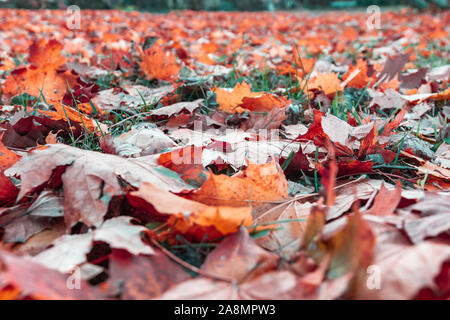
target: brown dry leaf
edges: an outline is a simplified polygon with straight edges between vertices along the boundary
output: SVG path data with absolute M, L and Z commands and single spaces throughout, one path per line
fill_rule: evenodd
M 91 251 L 93 244 L 92 233 L 86 234 L 63 235 L 52 242 L 52 247 L 40 253 L 32 258 L 32 260 L 50 269 L 53 269 L 63 273 L 69 273 L 77 266 L 87 261 L 86 255 Z
M 415 211 L 420 212 L 422 216 L 429 216 L 442 213 L 442 207 L 449 203 L 450 194 L 443 192 L 425 192 L 422 198 L 416 203 L 403 209 L 410 211 Z
M 408 101 L 399 93 L 394 89 L 389 88 L 383 91 L 385 92 L 373 91 L 368 91 L 373 97 L 371 102 L 368 106 L 379 106 L 382 110 L 387 109 L 395 109 L 402 108 L 406 105 Z
M 166 255 L 160 251 L 156 251 L 153 255 L 140 255 L 134 256 L 124 250 L 113 249 L 109 259 L 109 276 L 108 283 L 110 287 L 108 291 L 115 296 L 120 296 L 121 299 L 132 300 L 145 300 L 154 298 L 162 294 L 178 283 L 185 281 L 191 278 L 187 272 L 182 267 L 168 259 Z
M 335 192 L 337 193 L 336 200 L 334 205 L 330 207 L 327 213 L 327 220 L 331 220 L 337 218 L 349 210 L 354 203 L 359 200 L 365 200 L 370 198 L 372 194 L 381 188 L 381 181 L 374 179 L 364 179 L 348 186 L 344 188 L 340 188 Z
M 201 163 L 205 166 L 216 163 L 221 164 L 228 164 L 237 169 L 244 167 L 249 163 L 260 165 L 270 163 L 273 159 L 277 159 L 287 157 L 292 152 L 297 152 L 302 145 L 298 142 L 293 143 L 289 141 L 265 139 L 260 136 L 261 140 L 244 131 L 237 130 L 228 133 L 225 137 L 217 135 L 210 138 L 215 141 L 208 144 L 203 150 L 201 157 Z
M 168 117 L 179 114 L 180 113 L 185 110 L 189 112 L 190 113 L 192 113 L 203 105 L 204 99 L 197 99 L 197 100 L 186 102 L 180 102 L 159 108 L 159 109 L 152 110 L 151 115 L 154 116 L 168 116 Z
M 326 165 L 321 164 L 317 164 L 318 171 L 321 177 L 321 183 L 324 189 L 326 197 L 326 206 L 329 207 L 335 203 L 336 199 L 335 187 L 336 185 L 336 179 L 338 171 L 338 166 L 335 159 L 335 150 L 332 144 L 327 140 L 328 154 L 330 159 Z
M 418 157 L 410 153 L 401 150 L 400 154 L 405 157 L 408 158 L 412 159 L 418 163 L 420 165 L 411 165 L 414 167 L 421 173 L 426 175 L 430 175 L 436 178 L 444 180 L 444 182 L 449 180 L 450 178 L 450 169 L 447 169 L 435 164 L 431 163 L 431 162 Z
M 424 197 L 414 204 L 406 208 L 402 209 L 402 216 L 407 212 L 410 214 L 405 217 L 403 224 L 403 228 L 411 241 L 416 244 L 430 237 L 435 237 L 442 233 L 450 230 L 450 215 L 444 210 L 441 209 L 450 203 L 450 195 L 446 193 L 427 192 Z M 412 213 L 420 212 L 420 216 L 414 214 Z
M 407 53 L 405 54 L 401 54 L 397 56 L 393 57 L 394 56 L 389 56 L 384 65 L 383 69 L 380 74 L 378 78 L 378 82 L 389 81 L 390 81 L 401 74 L 400 73 L 408 60 L 410 59 L 411 53 Z
M 308 217 L 305 230 L 302 237 L 302 243 L 301 245 L 305 250 L 308 255 L 315 254 L 318 247 L 322 247 L 321 238 L 326 221 L 326 210 L 322 207 L 322 203 L 320 201 L 319 204 L 315 206 L 310 210 L 310 214 Z M 321 252 L 318 253 L 321 254 Z
M 401 75 L 399 78 L 402 82 L 401 88 L 409 89 L 418 88 L 422 83 L 422 82 L 425 78 L 428 72 L 429 68 L 421 68 L 414 72 L 407 75 Z
M 141 254 L 150 255 L 154 254 L 154 250 L 147 244 L 142 241 L 141 234 L 145 233 L 149 230 L 142 226 L 131 224 L 132 217 L 121 216 L 107 220 L 96 230 L 84 234 L 66 235 L 58 238 L 52 242 L 52 247 L 44 251 L 33 257 L 33 261 L 38 262 L 47 267 L 53 269 L 66 273 L 87 261 L 87 255 L 94 246 L 94 241 L 100 241 L 105 242 L 112 248 L 125 250 L 133 255 L 137 255 Z
M 278 129 L 281 125 L 283 121 L 287 119 L 286 112 L 286 108 L 273 107 L 267 114 L 263 115 L 255 115 L 255 117 L 250 117 L 249 122 L 249 129 L 256 131 L 264 129 L 270 130 L 271 129 Z
M 198 278 L 186 281 L 170 289 L 157 299 L 170 300 L 269 300 L 290 300 L 313 299 L 318 297 L 318 293 L 315 290 L 316 288 L 302 282 L 302 279 L 298 277 L 290 271 L 280 270 L 266 272 L 255 278 L 238 285 L 229 282 L 213 280 L 205 278 Z M 339 290 L 333 290 L 333 293 L 329 292 L 327 296 L 321 295 L 329 299 L 338 297 Z M 330 290 L 333 287 L 329 286 Z
M 256 244 L 250 237 L 247 230 L 242 227 L 237 233 L 230 235 L 221 242 L 219 246 L 214 249 L 207 257 L 201 268 L 202 270 L 211 274 L 215 274 L 231 278 L 238 282 L 250 280 L 270 270 L 275 269 L 278 263 L 278 256 L 263 249 Z
M 57 271 L 49 269 L 25 257 L 17 257 L 0 249 L 0 297 L 4 297 L 4 294 L 13 287 L 15 293 L 10 295 L 8 299 L 18 299 L 27 297 L 33 299 L 78 299 L 82 300 L 91 299 L 101 299 L 105 298 L 104 294 L 97 288 L 93 288 L 86 281 L 80 280 L 80 290 L 71 290 L 67 285 L 67 276 Z
M 444 212 L 439 213 L 434 215 L 417 218 L 406 218 L 403 224 L 403 228 L 411 241 L 415 244 L 422 242 L 425 238 L 435 237 L 446 232 L 450 229 L 450 218 L 448 213 Z M 447 205 L 449 199 L 447 199 Z
M 290 271 L 282 270 L 268 272 L 257 278 L 244 283 L 239 288 L 240 299 L 249 300 L 303 300 L 307 299 L 309 300 L 318 298 L 317 286 L 309 284 L 306 277 L 300 278 Z
M 44 217 L 39 217 L 33 216 L 26 212 L 25 212 L 23 216 L 17 217 L 13 220 L 6 224 L 1 226 L 5 230 L 2 239 L 3 243 L 21 243 L 26 242 L 30 238 L 36 234 L 46 229 L 54 227 L 52 226 L 57 223 L 50 218 Z
M 132 159 L 125 159 L 118 156 L 104 154 L 92 151 L 88 151 L 61 144 L 55 144 L 43 149 L 31 151 L 15 165 L 7 170 L 9 176 L 21 176 L 21 188 L 18 196 L 19 200 L 28 193 L 49 181 L 52 176 L 52 172 L 59 167 L 67 167 L 61 177 L 64 188 L 64 209 L 66 225 L 69 230 L 75 222 L 81 221 L 89 226 L 97 226 L 101 224 L 107 211 L 109 202 L 112 198 L 123 194 L 117 178 L 120 177 L 137 188 L 144 182 L 152 182 L 167 190 L 178 192 L 191 189 L 180 178 L 175 176 L 173 172 L 163 167 L 149 166 L 142 158 Z M 90 210 L 85 210 L 86 206 L 90 206 Z
M 232 177 L 224 175 L 216 175 L 209 172 L 207 181 L 203 184 L 201 188 L 188 196 L 191 199 L 210 205 L 243 206 L 247 205 L 258 206 L 259 202 L 273 202 L 280 201 L 287 198 L 288 194 L 287 189 L 287 181 L 282 170 L 273 159 L 270 163 L 260 165 L 248 163 L 247 168 L 238 174 Z

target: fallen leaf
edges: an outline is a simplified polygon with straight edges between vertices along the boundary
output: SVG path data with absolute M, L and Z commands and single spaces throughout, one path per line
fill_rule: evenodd
M 166 135 L 158 128 L 139 127 L 134 126 L 130 131 L 124 133 L 119 136 L 102 136 L 101 145 L 103 151 L 110 154 L 115 154 L 124 157 L 136 157 L 150 155 L 159 153 L 168 148 L 171 148 L 176 146 L 175 142 Z
M 136 85 L 132 86 L 126 86 L 104 90 L 101 91 L 91 100 L 97 108 L 103 111 L 120 110 L 135 110 L 142 106 L 155 104 L 161 99 L 173 91 L 174 89 L 172 85 L 167 85 L 156 88 L 150 88 L 140 85 Z
M 146 79 L 150 80 L 155 79 L 169 81 L 174 81 L 176 78 L 180 70 L 180 67 L 177 63 L 175 57 L 171 54 L 166 53 L 159 45 L 156 44 L 144 51 L 142 55 L 142 62 L 139 64 L 141 69 L 145 75 Z
M 234 113 L 236 112 L 241 113 L 245 111 L 252 112 L 266 112 L 271 111 L 274 107 L 281 108 L 287 106 L 288 102 L 287 98 L 280 97 L 270 94 L 265 94 L 262 92 L 251 92 L 251 86 L 244 81 L 242 84 L 238 83 L 231 92 L 220 88 L 213 88 L 213 90 L 216 94 L 216 99 L 219 106 L 218 110 L 230 113 Z
M 66 273 L 71 271 L 76 267 L 87 261 L 87 255 L 94 246 L 94 241 L 101 241 L 106 243 L 112 248 L 125 250 L 133 255 L 145 254 L 150 255 L 154 254 L 154 250 L 142 241 L 141 234 L 147 231 L 145 227 L 131 224 L 132 218 L 123 216 L 107 220 L 97 229 L 88 233 L 72 235 L 65 235 L 52 242 L 52 247 L 44 251 L 33 257 L 33 261 L 40 263 L 46 267 Z M 75 250 L 76 254 L 72 254 Z
M 156 298 L 160 300 L 234 300 L 238 299 L 238 294 L 237 289 L 227 282 L 214 280 L 206 278 L 195 278 L 181 283 L 168 290 Z
M 395 210 L 399 204 L 401 199 L 402 187 L 401 182 L 397 182 L 397 187 L 393 190 L 389 190 L 382 184 L 380 189 L 377 195 L 374 200 L 374 202 L 370 209 L 366 211 L 366 213 L 376 215 L 391 215 Z
M 129 201 L 136 207 L 147 206 L 139 201 L 143 200 L 147 205 L 151 205 L 151 208 L 147 208 L 149 212 L 155 209 L 157 213 L 170 215 L 168 222 L 172 227 L 173 231 L 181 233 L 186 236 L 190 236 L 197 240 L 201 241 L 206 235 L 211 239 L 223 236 L 237 231 L 241 225 L 250 226 L 252 221 L 251 212 L 251 207 L 240 207 L 210 206 L 180 197 L 153 185 L 145 182 L 138 190 L 130 193 Z
M 76 77 L 67 70 L 60 70 L 66 61 L 63 55 L 60 55 L 63 45 L 56 40 L 47 41 L 33 42 L 33 44 L 29 49 L 29 62 L 32 64 L 26 68 L 20 68 L 13 71 L 4 83 L 4 94 L 10 98 L 21 93 L 27 93 L 35 97 L 41 97 L 41 91 L 43 96 L 50 101 L 59 101 L 65 94 L 67 87 L 67 82 L 71 86 L 75 85 Z
M 67 276 L 57 271 L 49 269 L 25 257 L 17 257 L 0 249 L 0 265 L 2 266 L 0 274 L 0 297 L 4 294 L 5 290 L 8 290 L 8 286 L 13 286 L 14 290 L 14 294 L 8 298 L 13 299 L 18 299 L 27 297 L 33 299 L 77 299 L 81 300 L 94 299 L 100 299 L 104 298 L 104 294 L 97 288 L 90 287 L 87 282 L 80 280 L 80 290 L 71 290 L 67 285 Z
M 266 212 L 257 217 L 254 222 L 255 225 L 271 223 L 277 225 L 278 228 L 270 231 L 269 235 L 257 239 L 256 242 L 263 247 L 269 250 L 274 251 L 280 249 L 282 250 L 290 246 L 295 242 L 299 242 L 295 247 L 299 246 L 304 233 L 305 233 L 307 220 L 313 205 L 309 202 L 301 203 L 298 201 L 294 201 L 283 205 L 279 205 L 266 211 Z M 278 224 L 279 221 L 284 222 Z
M 96 152 L 83 150 L 61 144 L 55 144 L 43 149 L 32 151 L 15 165 L 7 170 L 7 174 L 11 176 L 17 175 L 21 177 L 21 186 L 18 198 L 20 199 L 28 193 L 50 180 L 53 170 L 59 167 L 67 167 L 62 175 L 62 182 L 64 186 L 64 211 L 66 224 L 69 229 L 76 221 L 81 221 L 90 226 L 97 226 L 101 224 L 108 209 L 108 205 L 112 198 L 123 194 L 117 178 L 120 177 L 137 188 L 144 182 L 153 182 L 162 188 L 175 191 L 189 190 L 191 188 L 168 169 L 149 166 L 143 161 L 139 159 L 125 159 L 112 155 L 107 155 Z M 89 203 L 91 209 L 86 211 L 85 206 Z
M 376 229 L 377 243 L 376 252 L 373 263 L 379 270 L 377 274 L 381 280 L 381 285 L 379 290 L 370 290 L 366 285 L 360 285 L 355 297 L 361 299 L 410 299 L 414 298 L 421 288 L 435 288 L 434 279 L 440 271 L 442 264 L 450 258 L 450 247 L 444 243 L 429 241 L 424 241 L 415 245 L 411 244 L 395 229 L 384 226 Z
M 379 76 L 378 79 L 379 82 L 385 81 L 389 81 L 398 76 L 406 63 L 410 58 L 411 54 L 409 53 L 405 53 L 407 54 L 401 54 L 397 56 L 389 56 L 384 65 L 384 67 Z
M 214 249 L 208 256 L 200 269 L 209 273 L 228 277 L 240 282 L 245 279 L 247 281 L 276 267 L 278 262 L 278 257 L 274 254 L 267 251 L 258 246 L 250 237 L 247 230 L 242 227 L 237 233 L 230 235 L 221 242 L 219 246 Z
M 322 73 L 318 72 L 315 77 L 312 78 L 306 85 L 307 90 L 319 90 L 324 92 L 324 94 L 330 97 L 334 97 L 337 92 L 341 92 L 343 89 L 341 85 L 341 81 L 339 79 L 337 74 L 332 72 L 327 74 Z
M 152 255 L 141 255 L 135 256 L 123 250 L 113 249 L 109 259 L 109 281 L 110 287 L 109 291 L 115 292 L 115 296 L 119 295 L 121 299 L 132 300 L 145 300 L 154 298 L 162 294 L 178 283 L 188 280 L 190 276 L 182 267 L 171 261 L 159 250 Z
M 231 177 L 209 173 L 206 181 L 201 188 L 188 196 L 189 198 L 209 205 L 246 206 L 250 204 L 253 206 L 258 206 L 260 202 L 276 202 L 284 199 L 288 197 L 287 186 L 287 182 L 281 169 L 275 160 L 266 164 L 258 165 L 249 163 L 244 171 L 237 175 Z

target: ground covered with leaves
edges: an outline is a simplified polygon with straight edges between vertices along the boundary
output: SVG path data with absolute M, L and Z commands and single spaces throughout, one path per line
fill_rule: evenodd
M 0 299 L 411 299 L 450 298 L 450 158 L 449 13 L 383 12 L 379 29 L 368 29 L 366 13 L 229 13 L 175 12 L 163 15 L 116 11 L 82 11 L 80 28 L 69 28 L 65 11 L 0 10 Z

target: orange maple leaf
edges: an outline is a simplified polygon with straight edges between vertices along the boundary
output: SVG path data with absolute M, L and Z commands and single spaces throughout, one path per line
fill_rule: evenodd
M 216 175 L 209 172 L 207 180 L 198 191 L 188 196 L 188 198 L 210 205 L 235 206 L 239 207 L 251 204 L 257 206 L 264 202 L 278 201 L 284 199 L 288 196 L 287 188 L 288 184 L 284 174 L 282 170 L 276 162 L 273 161 L 266 164 L 248 164 L 247 169 L 232 177 L 221 174 L 222 175 Z
M 178 150 L 174 150 L 164 153 L 160 154 L 158 161 L 159 164 L 179 174 L 182 179 L 187 183 L 193 185 L 200 185 L 204 182 L 205 178 L 204 173 L 205 169 L 201 163 L 202 151 L 202 147 L 188 146 Z
M 142 62 L 139 64 L 141 69 L 145 73 L 145 78 L 150 80 L 155 79 L 169 81 L 174 81 L 176 78 L 181 68 L 177 63 L 175 57 L 171 54 L 164 51 L 161 47 L 155 44 L 142 53 Z
M 284 97 L 280 97 L 270 94 L 266 94 L 263 92 L 251 92 L 251 86 L 244 81 L 242 84 L 238 83 L 236 85 L 231 92 L 221 88 L 215 88 L 211 89 L 216 93 L 216 100 L 219 105 L 218 110 L 230 113 L 234 113 L 236 112 L 241 113 L 245 111 L 256 112 L 267 112 L 276 107 L 282 108 L 288 104 L 288 100 Z
M 359 58 L 356 65 L 352 65 L 347 72 L 343 78 L 342 86 L 344 86 L 362 89 L 365 88 L 371 79 L 367 75 L 368 67 L 367 62 Z
M 4 146 L 2 142 L 2 138 L 3 134 L 0 134 L 0 203 L 1 205 L 5 204 L 14 203 L 15 200 L 18 193 L 18 189 L 17 188 L 8 177 L 5 176 L 3 172 L 17 162 L 21 157 L 15 153 Z
M 1 172 L 7 169 L 17 162 L 21 157 L 12 151 L 5 147 L 2 141 L 3 134 L 0 134 L 0 172 Z
M 328 96 L 334 96 L 336 92 L 340 92 L 344 90 L 341 85 L 341 81 L 338 77 L 338 74 L 331 72 L 327 74 L 319 73 L 319 71 L 314 78 L 308 82 L 306 86 L 308 90 L 320 90 L 324 92 Z M 302 81 L 301 87 L 305 87 L 304 86 L 306 79 Z
M 169 214 L 171 215 L 167 221 L 170 227 L 171 235 L 174 232 L 189 236 L 199 241 L 203 240 L 207 234 L 210 240 L 216 238 L 238 231 L 240 225 L 250 226 L 252 222 L 251 207 L 247 206 L 241 207 L 211 206 L 198 202 L 186 199 L 159 188 L 149 183 L 143 183 L 139 190 L 130 193 L 129 199 L 131 204 L 135 206 L 142 206 L 139 201 L 143 200 L 147 203 L 151 205 L 154 210 L 161 214 Z

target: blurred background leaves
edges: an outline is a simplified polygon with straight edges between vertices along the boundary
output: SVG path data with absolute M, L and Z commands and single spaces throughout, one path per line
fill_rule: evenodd
M 289 9 L 313 8 L 326 9 L 339 9 L 360 8 L 372 5 L 389 6 L 408 5 L 419 9 L 440 8 L 449 8 L 449 0 L 405 0 L 401 1 L 385 0 L 345 0 L 341 1 L 319 0 L 98 0 L 94 1 L 90 0 L 0 0 L 0 7 L 18 8 L 37 9 L 42 8 L 61 9 L 70 5 L 77 5 L 81 8 L 98 9 L 115 9 L 138 10 L 161 12 L 172 10 L 189 9 L 193 10 L 252 11 L 265 10 L 272 11 L 278 9 L 284 10 Z

